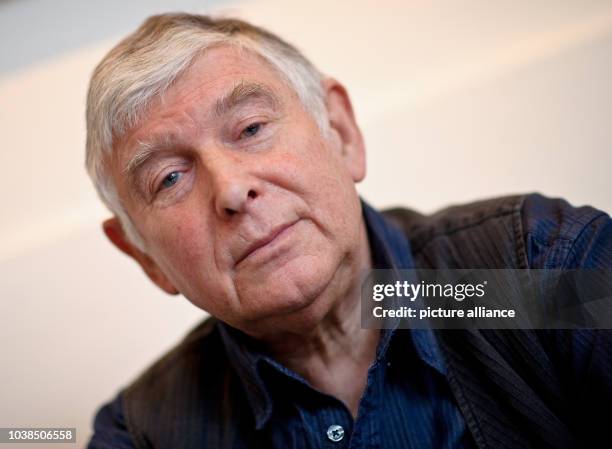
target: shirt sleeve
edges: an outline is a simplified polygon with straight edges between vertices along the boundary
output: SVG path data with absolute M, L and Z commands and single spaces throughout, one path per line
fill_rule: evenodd
M 523 206 L 522 214 L 522 225 L 529 267 L 533 269 L 574 269 L 587 268 L 612 269 L 612 220 L 608 214 L 591 206 L 574 206 L 564 199 L 558 198 L 549 198 L 539 194 L 531 194 L 526 196 Z
M 595 218 L 583 227 L 573 243 L 566 259 L 564 268 L 580 268 L 612 270 L 612 220 L 607 214 L 603 214 Z
M 539 195 L 528 197 L 526 214 L 522 217 L 527 230 L 527 249 L 531 267 L 570 270 L 585 269 L 603 270 L 607 273 L 612 272 L 612 219 L 604 212 L 588 206 L 574 207 L 564 200 L 546 198 Z M 542 333 L 548 341 L 551 354 L 558 368 L 559 377 L 563 379 L 568 400 L 568 412 L 572 417 L 572 423 L 585 447 L 597 447 L 609 437 L 610 407 L 612 400 L 612 329 L 583 329 L 565 330 L 559 329 Z
M 608 329 L 574 331 L 572 335 L 571 348 L 580 355 L 582 348 L 588 348 L 581 367 L 582 377 L 580 382 L 576 384 L 577 399 L 575 409 L 579 411 L 576 425 L 581 428 L 589 447 L 595 447 L 609 437 L 609 427 L 611 415 L 609 406 L 612 400 L 612 330 Z M 567 257 L 565 267 L 570 268 L 593 269 L 603 269 L 607 273 L 612 273 L 612 219 L 607 215 L 601 215 L 588 223 L 581 231 L 575 240 Z M 586 341 L 592 343 L 587 346 Z
M 134 449 L 135 447 L 126 425 L 121 394 L 119 394 L 113 401 L 102 406 L 97 413 L 94 420 L 94 433 L 86 449 Z

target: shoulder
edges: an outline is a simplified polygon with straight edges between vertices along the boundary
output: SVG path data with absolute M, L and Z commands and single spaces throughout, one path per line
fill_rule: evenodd
M 525 202 L 522 215 L 522 222 L 523 234 L 532 268 L 612 268 L 612 220 L 608 214 L 588 205 L 574 206 L 565 200 L 557 198 L 553 199 L 537 194 L 525 196 Z
M 405 209 L 396 208 L 383 213 L 402 230 L 410 242 L 417 267 L 429 268 L 612 268 L 612 220 L 608 214 L 591 206 L 576 206 L 561 198 L 550 198 L 536 193 L 495 198 L 449 207 L 428 215 Z M 447 363 L 451 368 L 458 384 L 470 386 L 463 391 L 476 391 L 472 404 L 479 405 L 488 392 L 508 399 L 507 403 L 516 403 L 517 394 L 528 399 L 527 404 L 543 404 L 551 410 L 580 410 L 578 418 L 583 425 L 580 437 L 586 441 L 597 441 L 606 428 L 602 417 L 591 410 L 599 410 L 612 400 L 612 383 L 610 376 L 612 353 L 612 331 L 603 329 L 553 330 L 489 329 L 476 331 L 444 330 L 437 331 Z M 506 381 L 491 382 L 492 376 Z M 533 413 L 533 409 L 527 408 L 525 413 Z
M 93 427 L 94 432 L 87 446 L 87 449 L 103 449 L 111 447 L 115 449 L 134 449 L 134 445 L 132 438 L 126 425 L 123 411 L 122 396 L 118 395 L 115 399 L 101 407 L 96 414 Z
M 179 379 L 184 388 L 194 388 L 200 382 L 194 382 L 194 386 L 188 385 L 191 379 L 185 374 L 192 371 L 202 371 L 202 375 L 214 375 L 218 369 L 202 370 L 206 366 L 218 368 L 225 360 L 223 346 L 216 327 L 217 321 L 214 317 L 208 317 L 191 330 L 176 346 L 171 349 L 148 368 L 124 390 L 123 394 L 127 401 L 134 401 L 141 397 L 145 397 L 149 400 L 159 394 L 163 395 L 166 389 L 176 388 L 175 382 Z
M 174 347 L 150 366 L 128 386 L 122 390 L 114 401 L 101 408 L 96 417 L 95 433 L 89 448 L 107 447 L 98 443 L 109 441 L 109 436 L 116 440 L 119 434 L 121 441 L 130 442 L 124 447 L 150 447 L 150 442 L 155 441 L 163 447 L 173 447 L 170 443 L 177 436 L 189 434 L 194 419 L 201 423 L 191 441 L 200 441 L 221 413 L 225 403 L 230 399 L 234 400 L 229 389 L 236 382 L 227 383 L 231 377 L 228 362 L 215 318 L 209 317 L 194 328 Z
M 402 229 L 410 242 L 416 262 L 425 267 L 454 268 L 555 268 L 593 263 L 593 255 L 587 253 L 595 248 L 595 261 L 600 265 L 607 259 L 610 264 L 611 230 L 610 218 L 606 213 L 589 206 L 575 207 L 562 198 L 550 198 L 537 193 L 492 198 L 459 205 L 453 205 L 428 215 L 407 209 L 396 208 L 385 211 L 384 215 Z
M 183 340 L 142 373 L 138 378 L 122 391 L 123 411 L 127 427 L 136 447 L 147 447 L 148 442 L 154 441 L 161 447 L 172 447 L 171 442 L 183 435 L 190 435 L 190 442 L 203 441 L 210 433 L 211 429 L 221 426 L 218 422 L 225 414 L 225 407 L 234 402 L 238 383 L 231 371 L 215 318 L 210 317 L 189 332 Z M 193 426 L 194 422 L 201 423 L 195 432 Z

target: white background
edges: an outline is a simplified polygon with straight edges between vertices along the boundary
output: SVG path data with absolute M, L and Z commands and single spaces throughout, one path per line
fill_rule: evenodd
M 367 180 L 358 187 L 363 196 L 377 207 L 400 205 L 428 212 L 446 205 L 498 195 L 532 191 L 567 198 L 574 206 L 587 204 L 612 211 L 612 148 L 612 3 L 608 1 L 371 1 L 246 1 L 233 3 L 174 1 L 169 8 L 203 12 L 223 11 L 268 27 L 302 49 L 322 70 L 346 83 L 367 142 L 369 170 Z M 101 232 L 100 221 L 107 216 L 84 172 L 84 99 L 90 72 L 108 49 L 152 12 L 165 11 L 164 1 L 100 2 L 23 0 L 0 2 L 0 168 L 0 199 L 2 206 L 0 225 L 0 426 L 78 427 L 78 448 L 88 440 L 93 413 L 204 316 L 183 298 L 166 296 L 147 280 L 138 267 L 111 246 Z

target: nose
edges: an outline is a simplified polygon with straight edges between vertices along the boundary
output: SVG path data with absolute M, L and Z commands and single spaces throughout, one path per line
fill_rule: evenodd
M 226 220 L 238 214 L 245 213 L 248 207 L 249 203 L 259 196 L 259 189 L 256 184 L 256 180 L 244 172 L 244 167 L 231 161 L 225 160 L 217 160 L 213 167 L 210 167 L 213 181 L 214 203 L 215 211 L 220 218 Z

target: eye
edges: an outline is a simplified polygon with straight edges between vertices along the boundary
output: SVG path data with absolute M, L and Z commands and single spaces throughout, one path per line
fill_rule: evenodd
M 166 176 L 162 182 L 162 188 L 169 188 L 175 185 L 181 177 L 182 177 L 183 173 L 178 171 L 173 171 Z
M 241 132 L 240 137 L 241 138 L 246 138 L 251 137 L 257 134 L 263 125 L 260 123 L 253 123 L 248 126 Z

